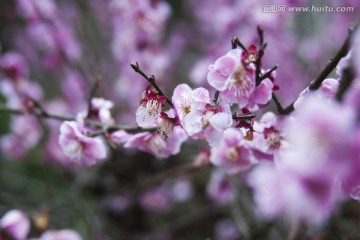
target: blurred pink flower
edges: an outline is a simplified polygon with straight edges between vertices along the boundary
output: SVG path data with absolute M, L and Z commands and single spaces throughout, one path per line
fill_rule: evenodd
M 37 240 L 82 240 L 81 236 L 76 231 L 68 229 L 63 229 L 65 230 L 54 231 L 56 230 L 49 230 L 43 233 L 39 239 Z
M 229 128 L 224 133 L 224 137 L 219 146 L 211 148 L 211 153 L 210 162 L 219 167 L 223 167 L 227 173 L 234 174 L 248 169 L 253 165 L 254 159 L 251 151 L 248 145 L 244 139 L 242 132 L 233 128 Z
M 210 198 L 216 202 L 220 204 L 226 204 L 233 200 L 235 196 L 234 195 L 234 190 L 227 178 L 225 172 L 221 169 L 214 169 L 212 173 L 209 181 L 207 187 L 207 193 Z
M 20 54 L 16 52 L 8 52 L 1 56 L 0 61 L 0 70 L 6 74 L 9 78 L 16 81 L 23 80 L 28 78 L 29 72 L 28 66 L 23 56 Z
M 302 220 L 309 223 L 320 223 L 328 217 L 337 202 L 338 198 L 336 195 L 339 192 L 334 187 L 331 181 L 328 181 L 329 176 L 324 175 L 320 175 L 309 177 L 300 176 L 292 171 L 280 171 L 273 166 L 264 164 L 255 168 L 248 177 L 248 182 L 254 191 L 255 202 L 261 214 L 268 218 L 272 218 L 284 216 L 296 221 Z
M 142 195 L 140 198 L 140 203 L 142 207 L 149 211 L 156 212 L 163 212 L 169 209 L 171 205 L 171 200 L 169 194 L 165 188 L 163 187 L 155 187 L 153 188 L 148 190 L 144 193 Z
M 218 240 L 236 240 L 240 238 L 241 236 L 241 234 L 238 228 L 232 219 L 222 219 L 218 221 L 217 221 L 215 225 L 215 239 Z
M 11 210 L 4 214 L 4 215 L 0 220 L 0 229 L 4 230 L 14 238 L 14 239 L 19 240 L 23 240 L 27 239 L 27 236 L 30 230 L 30 221 L 26 214 L 19 210 L 15 209 Z M 1 240 L 1 236 L 1 232 L 0 235 Z
M 114 124 L 114 120 L 111 115 L 111 110 L 114 106 L 113 102 L 102 98 L 92 98 L 91 101 L 90 112 L 89 112 L 87 117 L 101 122 L 102 123 L 108 125 Z
M 88 137 L 81 126 L 77 122 L 73 121 L 66 121 L 61 125 L 60 129 L 59 144 L 63 151 L 65 155 L 69 157 L 75 164 L 88 166 L 93 165 L 106 158 L 107 154 L 106 146 L 102 139 L 98 137 Z
M 179 126 L 175 126 L 173 132 L 170 137 L 166 141 L 159 133 L 149 132 L 138 133 L 131 136 L 124 145 L 125 148 L 137 148 L 141 150 L 155 155 L 160 158 L 166 158 L 172 155 L 179 154 L 182 143 L 187 140 L 187 136 L 183 129 Z

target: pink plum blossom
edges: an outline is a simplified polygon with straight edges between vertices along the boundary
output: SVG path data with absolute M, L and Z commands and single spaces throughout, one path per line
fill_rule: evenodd
M 227 173 L 233 174 L 237 173 L 241 171 L 247 170 L 254 164 L 254 159 L 251 151 L 245 140 L 244 140 L 242 132 L 234 128 L 230 128 L 225 130 L 223 139 L 218 147 L 213 147 L 211 150 L 211 155 L 210 159 L 211 163 L 219 167 L 223 167 Z
M 63 229 L 65 230 L 59 230 L 57 231 L 53 230 L 49 230 L 43 233 L 39 239 L 37 240 L 82 240 L 81 236 L 76 231 L 68 229 Z
M 181 177 L 181 178 L 176 179 L 172 186 L 170 193 L 171 195 L 172 200 L 176 201 L 177 202 L 183 202 L 188 200 L 193 196 L 194 192 L 194 190 L 191 182 L 189 178 L 185 177 Z
M 289 144 L 286 148 L 279 152 L 278 160 L 272 165 L 260 164 L 249 177 L 249 183 L 254 189 L 256 202 L 261 213 L 269 217 L 285 215 L 297 221 L 301 220 L 312 223 L 321 223 L 327 218 L 335 206 L 343 197 L 340 187 L 340 181 L 345 185 L 354 187 L 359 178 L 354 176 L 358 175 L 359 165 L 357 161 L 356 147 L 353 147 L 355 114 L 351 109 L 332 100 L 322 101 L 324 93 L 309 93 L 290 118 L 286 118 L 282 136 Z
M 116 131 L 112 133 L 108 136 L 109 140 L 110 140 L 115 143 L 121 145 L 119 144 L 123 144 L 130 138 L 128 137 L 132 137 L 130 136 L 132 135 L 127 132 L 123 130 L 119 130 L 117 131 Z
M 0 139 L 1 144 L 1 148 L 7 155 L 15 157 L 19 157 L 23 156 L 26 152 L 37 145 L 41 137 L 42 133 L 41 128 L 36 118 L 30 115 L 23 116 L 12 117 L 11 127 L 12 133 L 1 138 Z
M 263 115 L 259 121 L 255 121 L 253 126 L 254 132 L 253 134 L 254 136 L 253 140 L 248 142 L 252 149 L 255 156 L 257 160 L 268 160 L 273 161 L 276 156 L 280 150 L 285 148 L 289 145 L 284 138 L 283 128 L 284 128 L 284 117 L 276 116 L 273 112 L 268 112 Z
M 229 181 L 226 177 L 226 173 L 221 169 L 215 169 L 212 173 L 209 182 L 207 186 L 207 193 L 210 198 L 216 202 L 220 204 L 226 204 L 230 202 L 234 199 L 235 195 L 234 190 Z
M 337 92 L 339 85 L 339 80 L 331 78 L 329 78 L 324 80 L 320 86 L 320 88 L 314 93 L 318 95 L 320 101 L 327 101 L 334 98 Z M 300 95 L 293 105 L 296 110 L 299 106 L 310 92 L 312 92 L 307 88 L 300 93 Z
M 249 99 L 248 108 L 252 111 L 258 110 L 258 109 L 262 108 L 268 104 L 272 97 L 273 87 L 274 87 L 273 82 L 269 79 L 265 79 L 256 87 L 254 91 L 251 95 Z
M 255 82 L 255 67 L 254 62 L 259 54 L 255 49 L 249 49 L 247 53 L 239 49 L 234 49 L 230 51 L 225 55 L 217 59 L 214 64 L 209 66 L 209 72 L 207 76 L 208 83 L 217 90 L 221 92 L 221 98 L 230 103 L 237 103 L 240 108 L 247 107 L 251 110 L 256 110 L 265 106 L 270 101 L 273 88 L 273 82 L 269 79 L 265 79 L 257 86 Z
M 147 88 L 144 92 L 140 100 L 140 105 L 136 112 L 136 120 L 139 126 L 142 127 L 152 127 L 156 126 L 159 122 L 159 120 L 160 114 L 165 104 L 166 98 L 163 96 L 159 96 L 156 92 L 152 91 L 149 90 L 150 86 L 149 84 Z
M 200 126 L 202 121 L 198 120 L 197 123 L 187 119 L 191 113 L 195 113 L 197 111 L 204 111 L 206 104 L 210 102 L 209 92 L 204 88 L 197 88 L 193 90 L 186 84 L 180 84 L 175 88 L 173 93 L 172 100 L 176 113 L 180 120 L 180 124 L 184 126 L 186 121 L 193 122 L 193 125 Z M 192 131 L 189 128 L 190 136 Z
M 295 221 L 302 220 L 309 223 L 320 223 L 326 219 L 338 200 L 336 196 L 337 191 L 329 180 L 327 176 L 321 175 L 310 177 L 302 177 L 291 171 L 280 171 L 273 166 L 264 164 L 255 168 L 248 177 L 248 183 L 253 188 L 255 201 L 261 215 L 270 218 L 285 216 Z
M 348 107 L 339 104 L 333 100 L 325 101 L 321 101 L 324 97 L 321 92 L 314 94 L 310 93 L 299 107 L 293 114 L 293 118 L 289 118 L 284 129 L 285 137 L 290 146 L 282 154 L 282 159 L 279 166 L 283 167 L 290 168 L 305 175 L 319 174 L 319 171 L 329 171 L 330 175 L 334 176 L 333 170 L 338 175 L 342 176 L 347 170 L 349 166 L 348 161 L 351 156 L 348 150 L 353 134 L 353 129 L 355 117 L 353 110 Z
M 183 129 L 179 126 L 175 126 L 173 132 L 170 137 L 166 141 L 159 133 L 149 132 L 137 133 L 130 137 L 124 145 L 125 148 L 137 148 L 141 150 L 155 155 L 160 158 L 166 158 L 172 155 L 174 155 L 180 152 L 180 148 L 183 142 L 187 140 L 187 136 Z
M 26 79 L 28 78 L 29 72 L 28 66 L 23 56 L 20 54 L 16 52 L 9 52 L 0 57 L 0 70 L 6 74 L 9 78 L 16 81 Z
M 107 154 L 107 150 L 105 144 L 101 138 L 97 137 L 90 137 L 86 135 L 84 128 L 74 121 L 66 121 L 61 125 L 60 129 L 59 144 L 63 151 L 66 156 L 73 160 L 75 164 L 88 166 L 93 165 L 98 162 L 105 159 Z
M 0 220 L 0 230 L 4 230 L 14 238 L 14 239 L 19 240 L 23 240 L 27 239 L 27 236 L 30 230 L 30 221 L 27 215 L 21 211 L 16 209 L 7 212 Z M 2 239 L 1 234 L 0 232 L 0 239 Z
M 114 105 L 111 101 L 101 98 L 93 98 L 91 101 L 90 112 L 89 112 L 87 117 L 101 122 L 102 123 L 108 125 L 110 125 L 114 123 L 114 121 L 111 115 L 111 109 L 112 109 Z
M 155 187 L 150 189 L 143 193 L 140 199 L 140 203 L 142 207 L 149 211 L 156 212 L 163 212 L 169 209 L 171 205 L 171 200 L 169 194 L 165 188 L 163 187 Z
M 233 49 L 223 56 L 219 58 L 215 61 L 214 65 L 210 65 L 208 74 L 207 78 L 210 85 L 221 92 L 221 97 L 225 100 L 230 103 L 238 103 L 240 107 L 245 107 L 248 103 L 250 96 L 255 89 L 255 80 L 254 76 L 255 72 L 254 66 L 250 65 L 248 66 L 244 64 L 241 60 L 242 52 L 240 49 Z
M 223 103 L 216 105 L 210 104 L 210 99 L 208 91 L 202 88 L 198 88 L 193 90 L 188 86 L 184 84 L 181 84 L 174 89 L 173 101 L 176 111 L 179 117 L 180 123 L 188 135 L 194 138 L 204 138 L 213 146 L 217 145 L 220 141 L 224 130 L 232 126 L 232 116 L 229 104 Z
M 238 228 L 232 219 L 222 219 L 215 223 L 215 240 L 233 240 L 240 239 L 241 235 L 241 234 Z

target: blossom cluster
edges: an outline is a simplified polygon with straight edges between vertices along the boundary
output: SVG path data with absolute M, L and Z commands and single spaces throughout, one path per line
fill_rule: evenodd
M 237 197 L 236 183 L 251 189 L 259 216 L 271 219 L 284 216 L 296 222 L 321 224 L 328 219 L 338 204 L 349 198 L 360 200 L 360 127 L 359 123 L 360 99 L 360 30 L 352 30 L 342 51 L 328 64 L 337 73 L 329 77 L 330 72 L 323 72 L 306 88 L 303 79 L 308 79 L 317 68 L 306 64 L 324 58 L 323 53 L 328 41 L 323 46 L 309 37 L 297 42 L 285 34 L 286 20 L 291 18 L 286 13 L 258 15 L 254 10 L 258 3 L 245 1 L 217 1 L 215 5 L 204 1 L 185 1 L 184 5 L 191 7 L 196 22 L 207 25 L 201 31 L 205 39 L 193 37 L 188 45 L 198 43 L 197 51 L 206 53 L 204 57 L 183 65 L 192 69 L 190 76 L 192 82 L 176 79 L 178 84 L 173 87 L 169 84 L 182 65 L 178 60 L 184 49 L 187 35 L 181 24 L 166 25 L 173 19 L 173 11 L 169 2 L 158 0 L 150 1 L 110 0 L 105 14 L 97 11 L 97 19 L 110 23 L 101 28 L 106 37 L 93 40 L 76 33 L 76 25 L 82 21 L 70 11 L 63 15 L 59 8 L 83 9 L 72 2 L 57 3 L 52 0 L 16 0 L 13 15 L 22 21 L 25 31 L 15 32 L 17 51 L 7 51 L 0 55 L 0 93 L 7 104 L 0 104 L 0 109 L 11 113 L 9 124 L 10 133 L 0 136 L 0 151 L 12 159 L 24 159 L 31 150 L 38 146 L 45 150 L 40 152 L 47 163 L 60 165 L 74 171 L 97 165 L 104 166 L 106 161 L 117 154 L 113 149 L 136 149 L 162 159 L 181 157 L 183 145 L 197 143 L 203 147 L 190 169 L 211 165 L 212 169 L 205 191 L 209 199 L 221 205 L 235 202 Z M 184 176 L 169 183 L 147 188 L 142 192 L 120 193 L 111 199 L 111 209 L 121 213 L 135 202 L 149 213 L 165 213 L 173 204 L 188 201 L 195 193 L 190 179 Z M 30 220 L 21 210 L 11 210 L 0 219 L 0 234 L 9 234 L 16 239 L 29 239 Z M 237 239 L 241 234 L 230 219 L 225 219 L 216 223 L 216 234 L 219 239 Z M 33 240 L 81 239 L 80 235 L 72 230 L 48 230 Z M 105 39 L 112 43 L 107 51 L 100 51 L 93 47 L 93 55 L 88 53 L 86 44 L 80 44 L 81 37 L 95 45 Z M 332 25 L 347 23 L 347 17 L 333 17 Z M 280 102 L 277 95 L 284 99 L 294 101 L 285 108 Z M 96 10 L 104 2 L 93 0 L 91 7 Z M 83 67 L 94 59 L 106 59 L 88 67 Z M 305 88 L 295 100 L 293 92 Z M 53 85 L 47 78 L 58 80 L 58 87 Z M 252 32 L 253 24 L 259 25 L 256 35 Z M 285 1 L 294 6 L 303 1 Z M 43 83 L 35 80 L 46 75 Z M 304 62 L 301 68 L 294 58 Z M 135 151 L 125 150 L 132 157 Z M 232 50 L 227 48 L 231 38 Z M 242 39 L 232 36 L 241 33 Z M 238 29 L 240 21 L 243 27 Z

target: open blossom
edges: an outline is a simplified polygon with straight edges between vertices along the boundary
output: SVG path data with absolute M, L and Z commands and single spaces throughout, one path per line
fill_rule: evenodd
M 140 105 L 136 112 L 136 120 L 139 126 L 142 127 L 152 127 L 156 126 L 159 122 L 159 120 L 160 114 L 165 104 L 166 99 L 165 96 L 159 96 L 156 92 L 152 91 L 149 90 L 150 86 L 149 84 L 147 88 L 144 92 L 140 100 Z
M 75 164 L 89 166 L 94 164 L 106 158 L 107 152 L 105 144 L 100 137 L 92 137 L 86 136 L 85 130 L 77 122 L 73 121 L 66 121 L 60 126 L 60 131 L 59 144 L 63 151 L 66 156 L 73 160 Z
M 90 111 L 88 114 L 88 118 L 100 121 L 102 123 L 110 125 L 113 124 L 114 120 L 112 118 L 110 109 L 111 110 L 112 109 L 114 105 L 112 101 L 106 100 L 102 98 L 92 98 L 91 102 Z
M 163 212 L 169 209 L 171 205 L 171 200 L 168 190 L 161 186 L 159 187 L 155 187 L 148 190 L 140 196 L 140 203 L 142 207 L 149 211 L 156 212 Z
M 19 240 L 23 240 L 27 239 L 27 236 L 30 230 L 30 221 L 26 214 L 19 210 L 15 209 L 7 212 L 0 220 L 0 230 L 2 230 L 4 230 L 14 238 L 14 239 Z M 1 231 L 0 232 L 0 239 L 3 239 L 1 233 Z
M 199 110 L 189 115 L 189 116 L 184 124 L 184 129 L 191 129 L 193 134 L 196 134 L 197 137 L 202 138 L 208 141 L 211 146 L 218 146 L 223 136 L 223 132 L 231 126 L 233 122 L 232 119 L 232 115 L 231 110 L 229 104 L 225 104 L 223 103 L 219 105 L 214 106 L 208 103 L 206 105 L 204 110 L 200 111 Z M 201 124 L 194 126 L 191 123 L 191 121 L 198 122 L 196 121 L 201 121 Z M 194 129 L 195 126 L 198 129 Z
M 339 80 L 331 78 L 329 78 L 324 80 L 320 86 L 320 88 L 314 93 L 318 95 L 320 101 L 328 101 L 334 98 L 338 90 L 339 86 Z M 294 108 L 297 109 L 302 103 L 306 97 L 311 92 L 308 87 L 305 90 L 300 93 L 300 95 L 294 103 Z
M 211 154 L 210 161 L 215 165 L 224 168 L 227 173 L 234 174 L 248 169 L 253 165 L 254 159 L 251 151 L 245 140 L 244 141 L 242 132 L 238 130 L 233 128 L 228 128 L 224 133 L 224 137 L 222 141 L 218 147 L 213 147 L 211 150 Z
M 321 101 L 322 97 L 320 92 L 315 94 L 309 94 L 304 101 L 294 113 L 293 118 L 289 118 L 284 129 L 286 133 L 285 137 L 290 145 L 282 154 L 284 159 L 279 162 L 278 167 L 284 167 L 289 168 L 306 175 L 310 175 L 317 174 L 321 171 L 328 171 L 330 175 L 343 175 L 347 170 L 349 163 L 348 159 L 351 158 L 349 148 L 353 134 L 353 126 L 355 118 L 354 112 L 349 108 L 334 101 Z
M 224 204 L 228 203 L 234 199 L 235 195 L 234 190 L 226 176 L 225 172 L 221 169 L 215 169 L 212 173 L 209 182 L 207 186 L 207 193 L 211 199 L 220 204 Z
M 352 142 L 354 137 L 353 133 L 354 113 L 349 108 L 334 101 L 320 101 L 324 97 L 319 95 L 324 93 L 310 93 L 293 114 L 293 118 L 287 118 L 284 128 L 284 137 L 289 144 L 279 155 L 278 161 L 275 162 L 276 168 L 273 164 L 260 166 L 250 175 L 249 182 L 255 193 L 255 200 L 262 214 L 269 217 L 285 215 L 295 220 L 301 220 L 312 223 L 320 223 L 326 219 L 331 211 L 343 197 L 340 190 L 340 181 L 358 181 L 358 177 L 351 178 L 354 174 L 358 175 L 359 164 L 355 163 L 358 155 L 354 149 Z
M 248 108 L 252 111 L 254 111 L 264 107 L 268 104 L 272 97 L 273 87 L 274 87 L 273 82 L 269 79 L 264 79 L 255 89 L 249 98 Z
M 210 65 L 209 70 L 210 70 L 207 77 L 210 85 L 221 92 L 221 97 L 225 100 L 230 103 L 238 103 L 241 107 L 245 107 L 247 104 L 250 96 L 255 88 L 255 80 L 254 76 L 255 72 L 253 66 L 248 66 L 244 64 L 241 60 L 242 51 L 239 49 L 233 49 L 226 54 L 215 61 L 214 65 Z
M 222 219 L 217 222 L 216 221 L 215 230 L 215 240 L 234 240 L 239 239 L 241 238 L 241 234 L 238 228 L 235 223 L 232 219 Z
M 41 137 L 42 132 L 39 124 L 36 118 L 30 115 L 26 115 L 24 116 L 17 116 L 12 118 L 11 125 L 11 130 L 12 130 L 11 134 L 4 136 L 0 138 L 0 149 L 5 153 L 13 157 L 18 157 L 22 156 L 29 150 L 37 145 Z
M 155 155 L 160 158 L 166 158 L 172 155 L 174 155 L 180 152 L 180 148 L 183 142 L 187 140 L 187 136 L 183 129 L 179 126 L 175 126 L 173 132 L 166 141 L 159 133 L 153 132 L 148 132 L 138 133 L 128 138 L 128 139 L 124 145 L 125 148 L 137 148 L 141 150 Z
M 233 49 L 223 56 L 217 59 L 214 64 L 209 66 L 209 72 L 207 76 L 208 82 L 214 88 L 221 92 L 221 98 L 230 103 L 237 103 L 240 108 L 247 107 L 251 110 L 256 110 L 266 105 L 270 101 L 273 88 L 273 82 L 269 79 L 264 79 L 257 87 L 255 80 L 255 68 L 254 61 L 258 56 L 256 49 L 249 49 L 249 52 L 244 52 L 239 49 Z
M 218 105 L 214 105 L 210 104 L 210 99 L 208 91 L 202 88 L 198 88 L 193 90 L 186 84 L 180 84 L 174 91 L 173 102 L 181 124 L 186 133 L 194 138 L 203 138 L 209 141 L 211 146 L 217 145 L 220 141 L 224 130 L 232 126 L 232 116 L 230 107 L 227 103 L 222 103 Z
M 9 78 L 16 81 L 20 80 L 25 79 L 27 78 L 29 73 L 28 66 L 23 56 L 16 52 L 9 52 L 0 57 L 0 70 L 6 74 Z
M 255 121 L 253 126 L 254 130 L 254 137 L 252 141 L 249 141 L 249 144 L 252 148 L 254 155 L 257 160 L 268 160 L 273 161 L 276 156 L 280 151 L 288 146 L 288 144 L 284 138 L 283 128 L 284 128 L 284 117 L 276 116 L 273 112 L 268 112 L 263 115 L 259 121 Z
M 65 230 L 59 230 L 57 231 L 53 230 L 49 230 L 43 233 L 39 239 L 37 240 L 82 240 L 81 236 L 76 231 L 68 229 L 63 229 Z
M 310 223 L 320 223 L 328 217 L 338 200 L 336 196 L 338 192 L 333 186 L 332 182 L 328 181 L 329 176 L 320 174 L 316 176 L 309 177 L 299 176 L 296 172 L 280 170 L 271 165 L 260 164 L 248 177 L 248 182 L 254 191 L 255 202 L 260 212 L 264 217 L 271 218 L 285 216 L 293 220 L 297 221 L 301 220 Z
M 203 88 L 197 88 L 193 90 L 186 84 L 180 84 L 175 88 L 173 93 L 172 100 L 176 113 L 179 118 L 181 126 L 184 126 L 186 121 L 192 121 L 188 119 L 190 114 L 195 112 L 199 110 L 202 111 L 205 109 L 205 105 L 210 102 L 209 92 Z M 193 122 L 194 125 L 201 125 L 201 122 Z

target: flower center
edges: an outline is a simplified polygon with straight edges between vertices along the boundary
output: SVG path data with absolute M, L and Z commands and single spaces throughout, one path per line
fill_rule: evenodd
M 248 94 L 252 88 L 253 85 L 250 79 L 247 75 L 246 69 L 245 69 L 241 63 L 235 67 L 235 68 L 233 73 L 228 82 L 226 87 L 231 90 L 235 90 L 235 96 L 237 97 L 241 96 L 248 95 Z
M 79 142 L 75 140 L 70 140 L 63 149 L 66 156 L 70 157 L 72 159 L 80 158 L 82 149 L 82 144 Z
M 237 148 L 233 146 L 234 147 L 231 147 L 227 149 L 226 150 L 225 154 L 228 160 L 232 162 L 234 162 L 238 159 L 240 154 L 239 153 L 238 149 Z
M 154 99 L 149 100 L 146 104 L 146 106 L 147 112 L 150 114 L 148 115 L 154 116 L 158 115 L 161 111 L 161 106 L 160 102 Z
M 185 106 L 183 110 L 185 114 L 185 115 L 191 112 L 191 107 L 192 106 L 189 105 Z
M 281 137 L 279 131 L 273 127 L 269 128 L 266 128 L 264 131 L 265 138 L 267 142 L 271 147 L 275 149 L 279 149 L 281 144 Z

